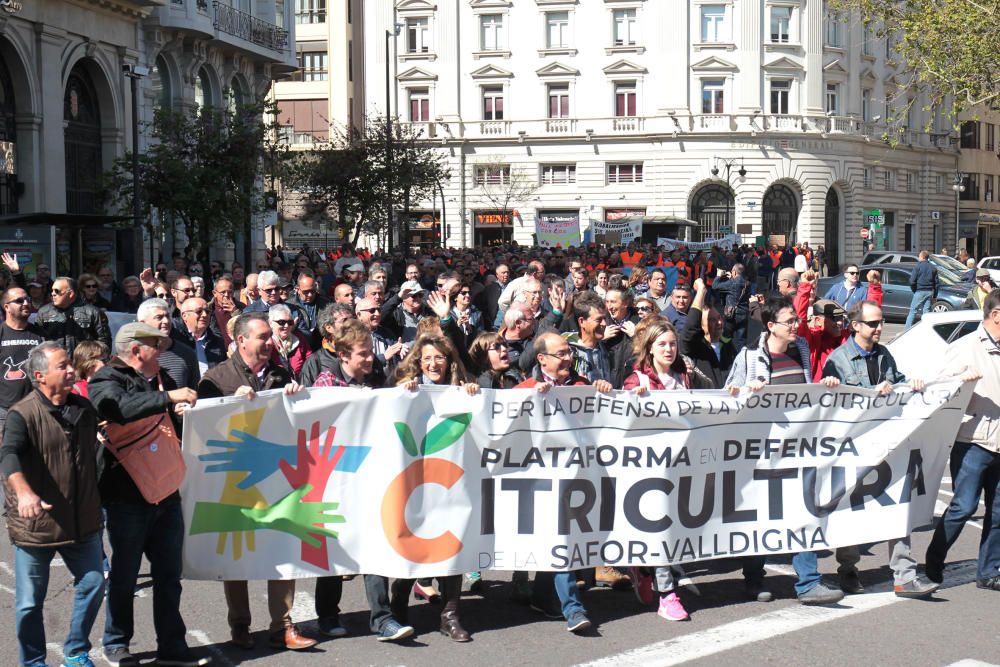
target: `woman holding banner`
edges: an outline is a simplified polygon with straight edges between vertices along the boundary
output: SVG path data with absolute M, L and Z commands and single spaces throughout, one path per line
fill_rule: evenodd
M 420 385 L 448 385 L 459 386 L 471 396 L 480 390 L 479 384 L 469 381 L 465 368 L 455 348 L 449 339 L 442 335 L 426 334 L 416 339 L 410 352 L 397 368 L 393 384 L 415 392 Z M 468 642 L 471 638 L 469 633 L 460 625 L 458 607 L 462 586 L 463 575 L 439 577 L 440 595 L 444 600 L 444 607 L 441 614 L 440 632 L 456 642 Z M 411 588 L 417 596 L 431 600 L 436 593 L 429 579 L 415 583 L 414 580 L 398 579 L 393 583 L 391 606 L 395 618 L 406 624 L 409 593 Z M 470 580 L 470 590 L 479 580 L 479 572 L 466 575 Z
M 713 388 L 711 380 L 699 371 L 691 360 L 680 355 L 677 332 L 666 318 L 657 316 L 647 321 L 637 333 L 634 342 L 635 370 L 624 380 L 623 390 L 634 390 L 640 397 L 650 390 L 683 390 Z M 642 604 L 651 604 L 653 584 L 660 595 L 658 615 L 667 620 L 676 621 L 688 620 L 689 615 L 676 593 L 673 568 L 668 565 L 655 568 L 655 583 L 646 568 L 629 568 L 636 594 Z

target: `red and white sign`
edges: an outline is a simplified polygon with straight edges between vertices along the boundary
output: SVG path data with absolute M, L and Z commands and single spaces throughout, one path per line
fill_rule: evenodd
M 869 236 L 869 231 L 867 228 L 864 228 L 860 229 L 860 235 L 862 239 L 867 239 Z

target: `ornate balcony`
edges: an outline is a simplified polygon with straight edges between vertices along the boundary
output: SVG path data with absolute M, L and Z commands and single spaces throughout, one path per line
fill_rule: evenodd
M 288 45 L 288 31 L 223 3 L 218 0 L 214 0 L 213 5 L 215 12 L 214 27 L 219 31 L 278 52 L 284 51 Z

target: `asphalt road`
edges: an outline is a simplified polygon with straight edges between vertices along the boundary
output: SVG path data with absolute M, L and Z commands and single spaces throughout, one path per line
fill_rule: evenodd
M 802 665 L 969 666 L 1000 663 L 999 594 L 975 588 L 975 560 L 983 522 L 983 505 L 951 552 L 944 588 L 930 601 L 901 600 L 893 595 L 885 545 L 875 545 L 865 552 L 859 567 L 866 594 L 848 597 L 836 607 L 802 607 L 794 599 L 792 570 L 788 556 L 769 561 L 767 582 L 777 599 L 767 604 L 743 601 L 739 564 L 731 561 L 702 562 L 686 568 L 698 592 L 687 586 L 679 592 L 692 618 L 686 623 L 667 622 L 640 605 L 631 592 L 592 589 L 583 597 L 595 629 L 584 637 L 568 633 L 562 621 L 548 621 L 510 600 L 510 572 L 484 572 L 485 585 L 482 594 L 465 593 L 461 607 L 463 623 L 474 635 L 470 644 L 454 644 L 437 632 L 438 607 L 415 601 L 410 617 L 419 634 L 402 644 L 380 644 L 368 633 L 368 614 L 360 578 L 346 584 L 341 621 L 352 633 L 344 639 L 325 639 L 307 652 L 274 651 L 266 647 L 267 608 L 264 583 L 250 584 L 258 649 L 247 651 L 230 647 L 221 583 L 185 581 L 182 611 L 187 623 L 190 646 L 213 656 L 215 665 L 426 665 L 435 667 L 472 661 L 477 667 L 520 665 L 663 665 L 682 664 L 743 667 L 760 664 Z M 45 614 L 50 664 L 61 664 L 60 646 L 68 625 L 73 589 L 67 569 L 55 560 Z M 8 621 L 0 624 L 0 640 L 9 648 L 0 659 L 0 665 L 15 665 L 13 553 L 5 534 L 0 540 L 0 612 Z M 148 664 L 154 661 L 155 640 L 152 625 L 152 593 L 146 564 L 136 595 L 137 634 L 131 649 Z M 301 581 L 292 617 L 306 633 L 316 635 L 312 581 Z M 104 616 L 102 611 L 91 637 L 97 646 L 92 653 L 97 665 L 104 664 L 99 649 Z M 914 534 L 914 552 L 921 561 L 931 534 L 928 529 Z M 946 478 L 939 495 L 938 514 L 950 499 L 950 480 Z M 836 562 L 828 552 L 819 564 L 824 574 L 835 574 Z M 887 342 L 902 326 L 888 325 Z

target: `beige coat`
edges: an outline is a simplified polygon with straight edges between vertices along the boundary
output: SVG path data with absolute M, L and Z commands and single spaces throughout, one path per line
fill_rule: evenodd
M 1000 350 L 981 324 L 975 331 L 951 344 L 947 350 L 945 367 L 949 373 L 961 374 L 969 370 L 975 370 L 981 373 L 982 377 L 977 384 L 955 441 L 975 444 L 994 453 L 1000 453 Z

